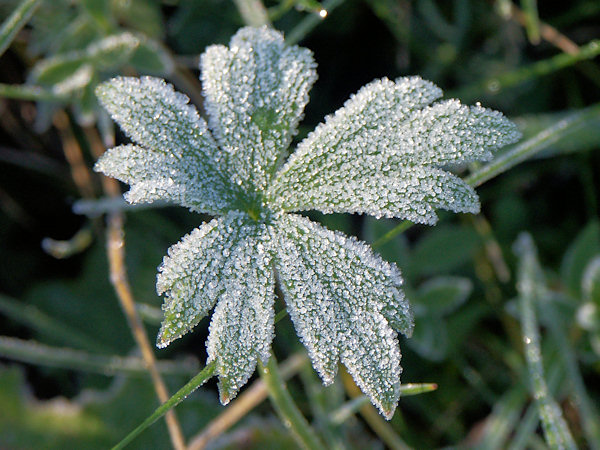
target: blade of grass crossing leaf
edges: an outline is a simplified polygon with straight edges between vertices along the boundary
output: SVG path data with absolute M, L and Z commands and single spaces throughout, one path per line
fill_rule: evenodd
M 250 26 L 257 27 L 270 24 L 267 10 L 261 0 L 233 0 L 245 24 Z
M 146 419 L 137 427 L 131 432 L 121 441 L 113 447 L 113 450 L 122 449 L 143 431 L 163 416 L 170 410 L 186 398 L 209 379 L 213 376 L 216 366 L 216 362 L 211 362 L 199 373 L 194 377 L 168 400 L 155 410 L 153 414 Z
M 519 293 L 519 304 L 526 361 L 528 366 L 531 383 L 532 393 L 537 403 L 546 441 L 551 448 L 562 448 L 573 449 L 577 448 L 559 406 L 550 394 L 545 380 L 540 345 L 540 338 L 535 308 L 535 304 L 539 299 L 539 292 L 538 279 L 540 275 L 540 270 L 536 258 L 534 245 L 531 237 L 526 234 L 522 234 L 515 245 L 515 251 L 521 259 L 520 263 L 517 289 Z
M 6 20 L 5 20 L 0 28 L 0 57 L 10 45 L 18 32 L 29 20 L 41 2 L 41 0 L 23 0 L 20 4 Z

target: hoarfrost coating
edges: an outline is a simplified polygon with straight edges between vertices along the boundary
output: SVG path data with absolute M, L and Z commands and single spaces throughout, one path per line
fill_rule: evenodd
M 501 114 L 478 106 L 468 107 L 455 100 L 437 101 L 443 92 L 433 84 L 418 77 L 376 80 L 361 89 L 303 140 L 291 157 L 284 160 L 308 99 L 308 93 L 316 78 L 316 65 L 309 50 L 285 44 L 282 34 L 271 29 L 246 27 L 235 33 L 228 46 L 211 45 L 201 57 L 202 80 L 208 124 L 185 97 L 162 80 L 153 78 L 116 78 L 99 86 L 96 94 L 133 143 L 108 150 L 95 168 L 132 186 L 125 198 L 133 203 L 167 200 L 216 218 L 191 232 L 170 248 L 158 271 L 157 292 L 165 296 L 164 315 L 157 345 L 162 348 L 189 331 L 214 308 L 207 343 L 209 360 L 216 363 L 221 401 L 226 405 L 250 378 L 258 361 L 267 362 L 274 333 L 275 282 L 280 286 L 291 318 L 316 370 L 326 384 L 333 382 L 340 361 L 345 365 L 363 391 L 387 418 L 391 418 L 398 402 L 401 370 L 397 332 L 411 336 L 413 320 L 398 268 L 375 254 L 367 244 L 326 228 L 292 212 L 308 211 L 364 213 L 379 217 L 395 217 L 432 225 L 437 221 L 437 207 L 457 212 L 479 212 L 479 200 L 472 188 L 445 168 L 491 158 L 493 150 L 519 139 L 516 127 Z

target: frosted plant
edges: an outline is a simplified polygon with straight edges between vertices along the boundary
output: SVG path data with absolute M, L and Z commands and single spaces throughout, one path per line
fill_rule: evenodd
M 341 360 L 364 392 L 388 419 L 398 403 L 401 367 L 397 331 L 410 337 L 413 325 L 411 311 L 401 289 L 402 279 L 399 269 L 374 253 L 367 244 L 338 232 L 333 232 L 294 212 L 313 210 L 358 213 L 409 219 L 424 224 L 436 223 L 436 208 L 475 213 L 479 210 L 478 196 L 469 185 L 443 168 L 492 157 L 491 151 L 519 138 L 515 126 L 498 112 L 461 105 L 456 99 L 432 103 L 443 95 L 438 87 L 418 77 L 376 80 L 361 89 L 303 140 L 287 162 L 285 156 L 308 99 L 308 91 L 316 78 L 315 63 L 309 50 L 285 44 L 281 34 L 267 28 L 243 28 L 232 38 L 229 46 L 210 46 L 200 59 L 208 125 L 184 96 L 163 81 L 155 78 L 116 78 L 97 87 L 98 98 L 135 143 L 110 149 L 98 162 L 95 169 L 131 185 L 125 199 L 133 203 L 167 200 L 217 217 L 199 227 L 170 248 L 158 271 L 157 292 L 165 295 L 164 318 L 156 345 L 164 347 L 193 328 L 214 307 L 207 344 L 208 362 L 215 361 L 222 404 L 229 402 L 254 372 L 258 360 L 267 363 L 274 332 L 274 286 L 278 282 L 297 332 L 325 384 L 332 383 Z

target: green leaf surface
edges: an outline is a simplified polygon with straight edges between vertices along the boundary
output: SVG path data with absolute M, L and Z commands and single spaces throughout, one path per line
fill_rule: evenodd
M 481 240 L 476 231 L 471 228 L 455 225 L 441 225 L 432 230 L 417 243 L 411 253 L 407 269 L 413 277 L 445 273 L 455 270 L 471 259 L 473 254 L 481 244 Z
M 600 307 L 600 254 L 597 254 L 588 264 L 584 272 L 582 279 L 582 290 L 584 299 L 589 302 L 595 303 L 597 307 Z
M 470 295 L 473 289 L 472 281 L 468 278 L 456 277 L 437 277 L 429 280 L 422 284 L 412 299 L 416 316 L 426 311 L 427 314 L 444 315 L 452 312 L 465 302 Z
M 561 273 L 562 279 L 571 295 L 578 299 L 582 299 L 582 282 L 585 269 L 588 264 L 596 254 L 600 253 L 600 223 L 597 221 L 592 221 L 581 231 L 571 244 L 565 253 L 561 266 Z

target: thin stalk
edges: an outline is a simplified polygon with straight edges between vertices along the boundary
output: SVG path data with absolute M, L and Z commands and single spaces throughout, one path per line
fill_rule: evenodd
M 270 22 L 267 10 L 261 0 L 233 0 L 245 24 L 249 26 L 258 27 L 265 25 L 270 25 Z
M 521 4 L 525 18 L 525 26 L 527 34 L 529 40 L 532 44 L 536 45 L 540 43 L 540 23 L 537 5 L 537 0 L 521 0 Z
M 177 405 L 190 395 L 198 388 L 213 376 L 217 364 L 213 361 L 206 366 L 203 370 L 194 377 L 175 394 L 169 399 L 156 409 L 154 413 L 145 420 L 121 441 L 113 447 L 113 450 L 122 449 L 143 431 L 163 416 L 169 413 Z
M 5 52 L 12 42 L 14 38 L 19 31 L 29 20 L 41 2 L 41 0 L 24 0 L 20 4 L 6 20 L 5 20 L 0 28 L 0 56 Z
M 302 19 L 286 36 L 286 42 L 290 45 L 294 45 L 301 41 L 318 25 L 336 8 L 344 2 L 344 0 L 328 0 L 322 3 L 322 10 L 326 13 L 315 14 L 311 14 Z
M 110 197 L 104 197 L 97 199 L 82 199 L 75 202 L 72 207 L 72 211 L 76 214 L 83 215 L 93 218 L 101 216 L 108 213 L 112 213 L 133 210 L 139 210 L 161 208 L 169 206 L 169 203 L 165 201 L 156 201 L 146 204 L 129 204 L 122 196 L 116 197 Z
M 255 407 L 261 403 L 267 398 L 268 394 L 266 383 L 261 379 L 257 380 L 232 402 L 228 406 L 223 413 L 210 422 L 199 434 L 191 439 L 187 450 L 201 450 L 205 448 L 208 443 L 212 441 L 225 432 L 250 412 Z M 297 353 L 289 358 L 281 364 L 280 371 L 281 377 L 286 380 L 298 372 L 308 361 L 307 355 L 303 353 Z
M 64 102 L 69 99 L 65 96 L 54 93 L 52 90 L 37 86 L 33 86 L 17 84 L 10 84 L 0 83 L 0 97 L 16 99 L 20 100 L 39 101 Z
M 539 291 L 538 280 L 540 276 L 540 269 L 537 262 L 534 245 L 531 237 L 524 233 L 518 240 L 514 250 L 521 258 L 517 288 L 519 295 L 519 306 L 523 337 L 525 355 L 531 384 L 532 394 L 536 401 L 546 441 L 551 448 L 562 448 L 573 449 L 577 448 L 559 406 L 549 391 L 544 376 L 539 330 L 535 308 L 535 304 L 539 299 Z
M 136 308 L 136 304 L 131 290 L 126 270 L 125 255 L 124 226 L 124 216 L 122 212 L 115 212 L 108 215 L 107 243 L 106 248 L 109 265 L 110 279 L 135 341 L 140 350 L 152 380 L 155 391 L 160 402 L 164 403 L 169 400 L 169 395 L 165 384 L 157 368 L 155 356 Z M 184 436 L 174 411 L 167 410 L 165 419 L 173 447 L 177 450 L 185 450 L 186 446 Z M 88 127 L 83 130 L 93 153 L 97 158 L 103 152 L 104 148 L 103 142 L 95 129 Z M 110 196 L 116 197 L 121 195 L 119 184 L 115 179 L 102 176 L 102 185 L 105 193 Z M 112 141 L 113 136 L 107 136 L 105 141 Z
M 272 355 L 266 366 L 259 362 L 259 373 L 266 386 L 273 404 L 283 422 L 292 432 L 297 441 L 303 448 L 324 450 L 324 447 L 315 433 L 294 402 L 286 387 L 278 367 L 274 355 Z
M 374 242 L 372 245 L 373 248 L 377 248 L 385 244 L 398 235 L 402 233 L 415 224 L 407 220 L 405 220 L 386 233 Z
M 136 309 L 134 300 L 126 273 L 125 264 L 123 218 L 122 214 L 116 213 L 110 215 L 108 219 L 107 242 L 107 249 L 110 271 L 110 278 L 123 310 L 134 338 L 141 352 L 151 377 L 158 398 L 163 403 L 168 401 L 169 395 L 165 384 L 157 369 L 155 357 L 143 326 Z M 168 411 L 165 418 L 173 446 L 177 450 L 182 450 L 186 448 L 184 437 L 174 411 Z
M 45 313 L 38 308 L 32 305 L 23 303 L 9 297 L 0 294 L 0 312 L 16 322 L 25 325 L 31 329 L 65 343 L 86 349 L 105 353 L 111 351 L 108 347 L 85 335 L 78 331 L 73 329 Z
M 0 335 L 0 357 L 31 364 L 97 373 L 109 376 L 119 373 L 123 373 L 136 376 L 146 375 L 147 371 L 144 361 L 138 357 L 123 357 L 115 355 L 98 355 L 79 350 L 49 346 L 33 341 L 28 341 Z M 187 375 L 197 372 L 197 364 L 191 364 L 187 362 L 180 363 L 168 361 L 157 362 L 157 368 L 162 374 L 179 375 Z

